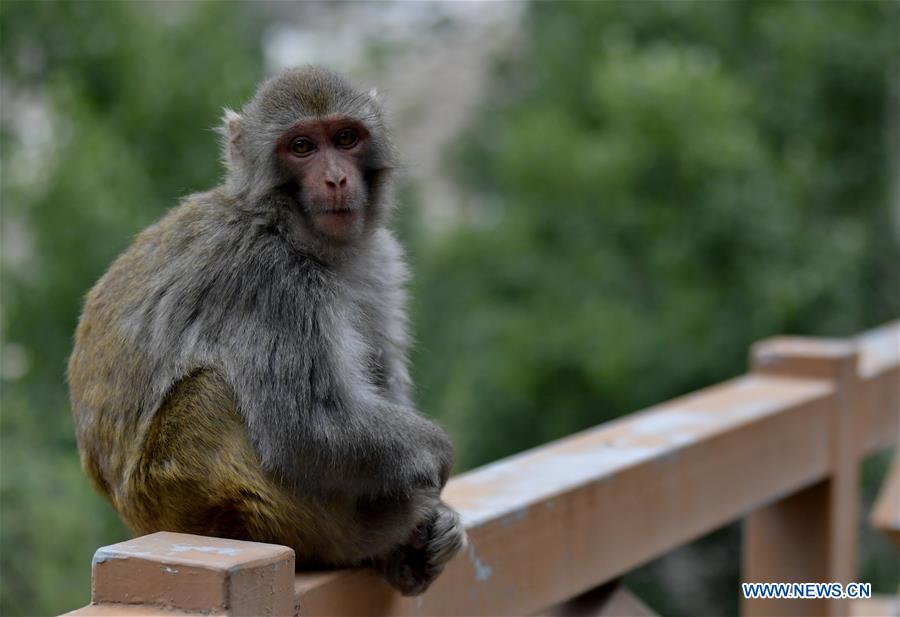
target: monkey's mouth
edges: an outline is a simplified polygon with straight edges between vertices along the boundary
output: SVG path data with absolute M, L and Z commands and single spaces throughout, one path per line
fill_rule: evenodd
M 330 236 L 339 237 L 347 235 L 356 222 L 359 217 L 360 213 L 359 209 L 348 208 L 344 207 L 318 211 L 313 214 L 317 226 Z
M 319 211 L 314 213 L 313 216 L 318 219 L 329 219 L 335 221 L 342 221 L 349 223 L 355 220 L 359 214 L 359 210 L 357 209 L 343 207 L 341 208 L 337 208 Z

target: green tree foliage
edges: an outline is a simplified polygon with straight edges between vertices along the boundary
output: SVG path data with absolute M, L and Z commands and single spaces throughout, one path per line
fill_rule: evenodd
M 456 154 L 462 176 L 485 197 L 471 217 L 475 224 L 421 249 L 417 300 L 418 370 L 425 407 L 451 422 L 463 442 L 462 465 L 479 464 L 742 372 L 749 343 L 776 332 L 844 336 L 896 316 L 900 303 L 896 225 L 889 217 L 888 95 L 896 96 L 897 5 L 892 3 L 619 2 L 534 3 L 528 13 L 527 50 L 498 68 L 496 105 L 482 115 Z
M 898 4 L 889 2 L 681 2 L 535 2 L 529 6 L 525 50 L 499 63 L 495 84 L 497 104 L 483 113 L 455 154 L 461 176 L 482 195 L 481 203 L 472 207 L 472 225 L 420 250 L 416 329 L 420 342 L 416 366 L 423 407 L 447 421 L 459 445 L 462 467 L 481 464 L 744 372 L 749 344 L 773 333 L 847 335 L 896 317 L 900 304 L 897 222 L 891 216 L 892 147 L 897 137 L 888 120 L 897 115 Z M 672 565 L 637 573 L 634 581 L 663 614 L 730 614 L 737 611 L 737 532 L 730 527 L 699 546 L 692 588 L 683 582 L 667 592 L 653 582 Z M 868 552 L 863 575 L 889 593 L 896 584 L 897 566 L 881 547 Z
M 0 11 L 3 83 L 18 96 L 31 96 L 46 112 L 24 137 L 37 143 L 23 144 L 21 129 L 4 123 L 2 173 L 4 240 L 21 244 L 26 264 L 3 264 L 3 341 L 22 350 L 30 367 L 21 379 L 2 383 L 2 510 L 0 614 L 57 614 L 88 603 L 91 554 L 99 546 L 127 535 L 110 508 L 93 492 L 79 468 L 64 378 L 65 365 L 83 294 L 136 232 L 157 218 L 183 194 L 211 186 L 220 174 L 214 133 L 223 105 L 238 105 L 250 95 L 262 72 L 258 26 L 233 5 L 205 3 L 93 2 L 1 2 Z

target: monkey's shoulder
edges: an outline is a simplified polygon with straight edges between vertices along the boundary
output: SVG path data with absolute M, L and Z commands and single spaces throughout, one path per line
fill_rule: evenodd
M 168 258 L 187 253 L 196 253 L 215 248 L 219 245 L 235 241 L 250 225 L 250 221 L 234 207 L 231 200 L 217 188 L 209 192 L 192 194 L 182 199 L 178 205 L 170 210 L 158 221 L 139 234 L 130 248 L 129 253 L 137 253 L 144 257 Z
M 172 258 L 195 249 L 214 238 L 229 225 L 228 210 L 222 207 L 222 199 L 217 190 L 204 193 L 199 193 L 187 196 L 155 222 L 137 234 L 132 242 L 114 261 L 95 287 L 101 287 L 114 281 L 125 282 L 141 282 L 147 274 L 169 263 Z M 116 277 L 124 272 L 125 277 Z

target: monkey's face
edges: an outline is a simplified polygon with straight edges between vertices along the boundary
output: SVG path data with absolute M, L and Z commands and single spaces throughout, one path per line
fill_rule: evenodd
M 287 185 L 300 210 L 300 215 L 314 233 L 336 243 L 343 244 L 350 242 L 359 236 L 365 227 L 369 190 L 366 180 L 366 158 L 369 147 L 369 133 L 361 123 L 344 115 L 305 120 L 289 128 L 278 141 L 277 157 L 290 179 Z

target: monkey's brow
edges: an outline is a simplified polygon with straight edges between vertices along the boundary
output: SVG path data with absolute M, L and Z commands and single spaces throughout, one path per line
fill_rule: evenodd
M 361 122 L 359 118 L 347 112 L 335 112 L 324 115 L 320 115 L 302 116 L 285 129 L 284 133 L 289 133 L 299 127 L 309 123 L 320 123 L 333 124 L 348 123 L 357 125 L 367 129 L 367 127 Z

